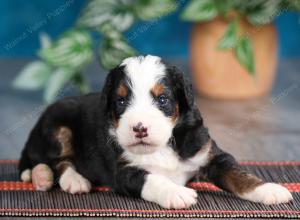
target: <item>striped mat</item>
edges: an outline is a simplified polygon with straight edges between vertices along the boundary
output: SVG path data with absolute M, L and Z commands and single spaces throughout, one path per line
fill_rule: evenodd
M 49 192 L 40 192 L 35 190 L 32 184 L 20 182 L 18 178 L 17 165 L 17 161 L 9 161 L 0 161 L 0 216 L 91 216 L 114 217 L 162 217 L 166 218 L 171 217 L 178 217 L 182 218 L 186 217 L 227 218 L 244 217 L 267 218 L 300 218 L 300 162 L 257 162 L 251 161 L 245 162 L 241 162 L 241 165 L 265 180 L 278 182 L 288 188 L 293 194 L 294 200 L 287 204 L 267 206 L 242 200 L 229 193 L 224 192 L 212 184 L 205 182 L 193 182 L 188 185 L 198 190 L 198 203 L 189 209 L 181 210 L 169 210 L 161 208 L 156 204 L 144 201 L 140 199 L 131 198 L 115 194 L 109 187 L 96 187 L 90 194 L 73 195 L 63 192 L 57 188 Z

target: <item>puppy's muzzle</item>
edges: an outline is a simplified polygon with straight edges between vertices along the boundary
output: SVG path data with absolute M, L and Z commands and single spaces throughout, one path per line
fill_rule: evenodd
M 138 138 L 143 138 L 148 136 L 147 129 L 147 127 L 143 126 L 142 122 L 138 122 L 138 124 L 137 125 L 133 127 L 133 131 L 135 132 L 135 137 Z

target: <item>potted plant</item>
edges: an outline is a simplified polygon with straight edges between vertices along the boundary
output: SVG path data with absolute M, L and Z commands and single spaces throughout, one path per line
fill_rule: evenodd
M 175 0 L 129 0 L 89 0 L 83 10 L 74 27 L 64 33 L 57 39 L 53 41 L 45 34 L 41 35 L 41 48 L 38 53 L 40 59 L 31 63 L 24 67 L 14 81 L 13 86 L 19 89 L 31 90 L 44 89 L 44 99 L 47 103 L 55 100 L 65 85 L 70 83 L 76 86 L 80 92 L 85 93 L 89 91 L 90 87 L 83 73 L 89 63 L 91 63 L 94 57 L 98 57 L 100 63 L 106 69 L 113 68 L 125 58 L 137 54 L 136 50 L 130 46 L 124 34 L 136 21 L 154 21 L 176 10 L 177 4 Z M 100 45 L 98 42 L 101 35 Z M 95 52 L 94 47 L 98 48 Z
M 272 22 L 276 16 L 288 10 L 300 10 L 300 0 L 253 0 L 249 1 L 241 0 L 191 0 L 184 10 L 181 16 L 183 20 L 195 22 L 192 31 L 190 46 L 190 59 L 192 72 L 196 89 L 201 94 L 208 97 L 226 99 L 240 99 L 261 96 L 266 94 L 271 90 L 276 71 L 277 59 L 277 35 L 276 30 Z

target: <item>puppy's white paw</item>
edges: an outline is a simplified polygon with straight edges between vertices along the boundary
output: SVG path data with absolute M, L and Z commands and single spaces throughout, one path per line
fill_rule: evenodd
M 179 209 L 188 208 L 192 205 L 197 203 L 197 194 L 195 190 L 182 186 L 172 186 L 164 192 L 163 191 L 161 197 L 160 201 L 157 201 L 162 207 L 170 209 L 172 208 L 175 209 Z
M 65 171 L 61 176 L 59 180 L 59 184 L 63 191 L 68 192 L 72 194 L 78 194 L 90 192 L 91 188 L 91 183 L 85 178 L 74 170 L 74 169 L 70 167 L 65 170 Z
M 53 174 L 53 173 L 50 167 L 45 164 L 37 164 L 32 170 L 31 176 L 33 185 L 34 185 L 37 190 L 42 191 L 46 191 L 52 188 L 54 179 Z M 24 172 L 22 173 L 24 180 L 26 176 L 27 178 L 29 173 L 27 173 L 27 177 Z M 22 179 L 22 176 L 21 177 Z
M 20 177 L 23 182 L 31 182 L 31 170 L 29 169 L 27 169 L 22 172 Z
M 174 183 L 164 176 L 160 175 L 153 174 L 149 174 L 146 178 L 141 194 L 141 197 L 147 201 L 154 202 L 165 208 L 172 209 L 170 208 L 179 209 L 188 208 L 197 202 L 197 194 L 195 190 L 182 186 L 178 185 Z
M 241 196 L 242 198 L 255 202 L 260 202 L 269 205 L 275 204 L 286 203 L 292 200 L 292 194 L 284 187 L 278 184 L 272 183 L 266 183 L 257 187 L 251 192 L 249 192 Z

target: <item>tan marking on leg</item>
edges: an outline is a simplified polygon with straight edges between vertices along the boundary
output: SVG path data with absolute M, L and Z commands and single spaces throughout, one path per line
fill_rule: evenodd
M 58 142 L 60 143 L 61 149 L 60 157 L 69 157 L 73 155 L 74 153 L 72 143 L 72 132 L 68 127 L 62 126 L 57 129 L 55 136 Z
M 44 164 L 37 164 L 32 170 L 32 182 L 36 189 L 42 191 L 46 191 L 52 188 L 54 179 L 54 177 L 53 173 L 51 169 L 48 165 Z
M 63 161 L 58 162 L 56 166 L 55 167 L 55 168 L 57 171 L 60 176 L 68 167 L 71 167 L 75 169 L 73 164 L 72 162 L 67 160 L 63 160 Z
M 246 171 L 239 168 L 234 168 L 230 170 L 225 174 L 224 175 L 224 180 L 227 187 L 230 191 L 236 194 L 243 194 L 249 192 L 253 190 L 258 186 L 263 184 L 263 181 L 254 175 L 249 173 Z

